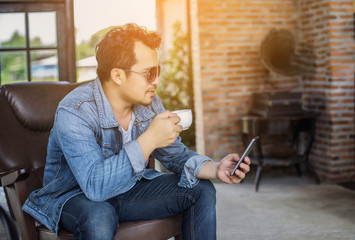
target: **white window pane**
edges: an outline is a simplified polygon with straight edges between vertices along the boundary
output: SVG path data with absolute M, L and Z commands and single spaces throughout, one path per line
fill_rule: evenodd
M 30 43 L 30 47 L 57 47 L 57 39 L 56 16 L 56 12 L 29 12 L 29 29 Z
M 25 13 L 0 13 L 0 48 L 15 48 L 24 47 L 26 46 L 25 29 Z

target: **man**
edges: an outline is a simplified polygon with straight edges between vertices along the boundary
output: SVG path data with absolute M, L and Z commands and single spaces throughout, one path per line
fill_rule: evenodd
M 208 179 L 218 179 L 227 183 L 239 183 L 249 170 L 250 161 L 247 157 L 234 177 L 229 176 L 239 157 L 236 153 L 229 155 L 219 162 L 215 162 L 208 158 L 190 150 L 181 143 L 179 135 L 183 128 L 178 123 L 180 119 L 177 115 L 165 110 L 160 100 L 155 94 L 159 79 L 160 69 L 156 50 L 160 44 L 160 37 L 135 24 L 128 24 L 110 31 L 96 47 L 97 69 L 98 79 L 77 88 L 67 95 L 59 104 L 49 139 L 46 165 L 44 175 L 43 188 L 32 192 L 22 209 L 27 212 L 53 231 L 57 231 L 59 227 L 75 234 L 75 239 L 112 239 L 119 222 L 136 220 L 155 219 L 183 213 L 183 239 L 216 239 L 215 188 Z M 159 160 L 164 166 L 175 174 L 165 174 L 146 168 L 150 154 Z

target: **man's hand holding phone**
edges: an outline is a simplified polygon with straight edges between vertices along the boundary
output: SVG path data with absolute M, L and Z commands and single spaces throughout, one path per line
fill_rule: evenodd
M 234 168 L 230 174 L 230 176 L 234 176 L 236 171 L 240 166 L 242 162 L 243 162 L 250 152 L 258 139 L 259 139 L 258 135 L 257 137 L 253 138 L 242 155 Z M 250 163 L 250 160 L 249 161 Z
M 231 184 L 234 183 L 234 184 L 238 183 L 245 178 L 245 174 L 250 171 L 250 167 L 249 166 L 251 162 L 248 156 L 248 155 L 252 149 L 259 137 L 254 137 L 251 141 L 246 149 L 240 158 L 238 154 L 231 154 L 222 159 L 218 168 L 217 174 L 217 178 L 221 180 L 223 182 Z
M 238 172 L 233 176 L 230 175 L 235 166 L 237 161 L 240 159 L 239 155 L 235 153 L 236 154 L 230 154 L 223 158 L 219 163 L 219 165 L 217 171 L 217 178 L 221 181 L 228 184 L 236 184 L 241 182 L 245 177 L 246 173 L 250 171 L 250 166 L 249 168 L 250 160 L 247 156 L 244 162 L 240 165 L 240 169 L 236 171 Z
M 228 184 L 235 184 L 239 183 L 244 179 L 246 174 L 250 171 L 250 166 L 249 166 L 251 162 L 248 156 L 247 156 L 254 145 L 256 140 L 260 137 L 255 137 L 251 142 L 241 157 L 237 153 L 230 154 L 225 157 L 219 162 L 210 161 L 205 164 L 201 169 L 197 176 L 198 178 L 205 179 L 210 179 L 214 176 L 221 181 Z M 217 168 L 212 167 L 217 165 Z

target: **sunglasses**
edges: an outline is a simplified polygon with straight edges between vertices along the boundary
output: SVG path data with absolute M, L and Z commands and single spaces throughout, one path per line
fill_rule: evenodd
M 148 68 L 148 69 L 145 73 L 133 71 L 134 70 L 125 69 L 123 70 L 130 72 L 137 73 L 145 76 L 149 84 L 150 83 L 154 82 L 155 79 L 160 76 L 160 72 L 161 68 L 159 64 L 158 66 L 150 68 Z

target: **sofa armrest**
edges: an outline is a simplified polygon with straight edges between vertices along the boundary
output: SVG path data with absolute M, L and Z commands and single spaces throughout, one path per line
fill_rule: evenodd
M 22 207 L 28 196 L 30 192 L 28 188 L 28 184 L 27 181 L 30 180 L 30 170 L 24 169 L 20 169 L 22 170 L 15 171 L 2 176 L 1 177 L 1 182 L 4 188 L 9 209 L 12 216 L 20 230 L 22 239 L 27 240 L 34 239 L 38 239 L 37 233 L 35 225 L 35 220 L 31 216 L 26 213 L 22 211 Z
M 2 176 L 1 177 L 1 182 L 2 186 L 8 186 L 17 182 L 25 180 L 29 176 L 30 172 L 28 169 L 22 169 L 6 174 Z

